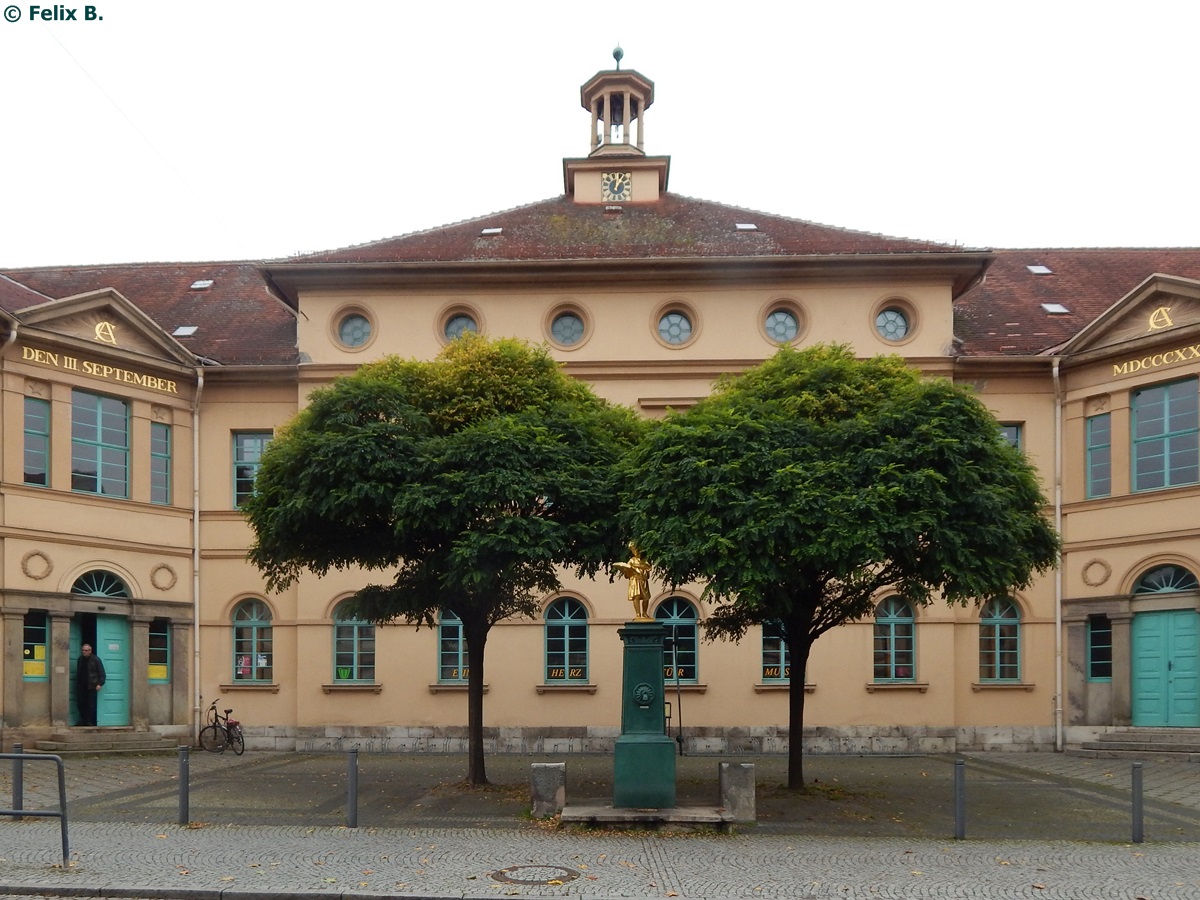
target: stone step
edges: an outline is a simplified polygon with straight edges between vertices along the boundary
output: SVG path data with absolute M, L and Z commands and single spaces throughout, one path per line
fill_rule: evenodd
M 61 756 L 121 753 L 143 753 L 152 752 L 161 753 L 176 752 L 179 745 L 179 740 L 156 736 L 143 735 L 140 740 L 108 740 L 97 738 L 87 742 L 50 740 L 38 741 L 27 752 L 47 753 Z
M 1064 747 L 1064 755 L 1081 758 L 1145 760 L 1150 761 L 1162 759 L 1181 760 L 1191 762 L 1200 762 L 1200 746 L 1180 745 L 1172 749 L 1163 749 L 1163 744 L 1122 747 L 1116 744 L 1096 742 L 1085 742 L 1080 747 Z
M 1097 736 L 1097 741 L 1104 743 L 1124 743 L 1130 741 L 1136 741 L 1146 743 L 1181 744 L 1189 744 L 1200 745 L 1200 729 L 1190 728 L 1178 728 L 1174 729 L 1160 728 L 1138 728 L 1106 732 Z

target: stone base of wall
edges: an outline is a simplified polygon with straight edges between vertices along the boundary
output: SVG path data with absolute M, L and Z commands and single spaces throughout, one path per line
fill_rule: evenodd
M 806 754 L 920 754 L 993 751 L 1028 752 L 1054 751 L 1054 726 L 970 727 L 896 726 L 821 726 L 803 729 Z M 246 745 L 252 749 L 315 752 L 357 749 L 364 752 L 423 753 L 465 753 L 468 748 L 467 727 L 340 726 L 306 727 L 245 726 Z M 486 753 L 539 754 L 612 753 L 619 733 L 617 728 L 580 726 L 556 728 L 485 728 L 484 741 Z M 750 755 L 784 753 L 789 749 L 788 729 L 770 726 L 754 728 L 684 728 L 683 750 L 690 755 Z

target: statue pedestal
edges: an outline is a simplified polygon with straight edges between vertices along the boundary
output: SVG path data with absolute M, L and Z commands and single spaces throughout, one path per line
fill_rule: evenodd
M 615 746 L 613 806 L 617 808 L 662 809 L 675 807 L 676 745 L 664 731 L 664 712 L 663 643 L 667 629 L 656 622 L 631 622 L 617 632 L 624 643 L 622 699 L 622 733 Z

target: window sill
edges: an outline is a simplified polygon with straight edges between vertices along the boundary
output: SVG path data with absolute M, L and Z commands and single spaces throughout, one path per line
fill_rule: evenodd
M 436 694 L 440 692 L 457 693 L 464 693 L 468 691 L 469 686 L 465 683 L 458 684 L 452 683 L 432 683 L 428 685 L 429 693 Z M 483 689 L 483 693 L 488 693 L 490 688 L 489 684 L 484 684 Z
M 975 692 L 988 691 L 1021 691 L 1032 692 L 1035 688 L 1035 683 L 1019 682 L 990 682 L 986 683 L 972 683 L 972 689 Z
M 754 685 L 754 689 L 755 693 L 781 692 L 790 692 L 791 685 L 787 682 L 772 682 L 770 683 L 758 683 Z M 812 683 L 804 683 L 804 693 L 809 694 L 814 693 L 816 689 L 816 685 Z
M 919 682 L 871 682 L 864 685 L 868 693 L 896 691 L 913 691 L 922 693 L 926 693 L 929 687 L 929 683 Z
M 260 691 L 272 693 L 278 693 L 280 689 L 279 683 L 257 682 L 240 682 L 238 683 L 226 683 L 218 685 L 222 692 L 237 691 Z
M 677 686 L 676 682 L 669 680 L 665 682 L 664 688 L 667 695 L 677 691 L 682 692 L 698 693 L 702 694 L 707 692 L 707 683 L 688 683 L 680 682 Z
M 327 694 L 344 692 L 355 693 L 380 693 L 382 689 L 382 685 L 377 683 L 327 683 L 322 685 L 323 692 Z
M 593 684 L 575 684 L 567 683 L 565 684 L 542 684 L 536 685 L 536 691 L 539 694 L 552 693 L 579 693 L 596 694 L 597 686 Z

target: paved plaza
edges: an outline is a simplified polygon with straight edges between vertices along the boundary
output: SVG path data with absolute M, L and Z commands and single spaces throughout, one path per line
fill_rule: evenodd
M 805 761 L 810 790 L 799 797 L 781 788 L 787 766 L 784 757 L 736 758 L 756 764 L 759 822 L 727 834 L 704 832 L 605 832 L 533 822 L 528 816 L 528 766 L 547 757 L 488 756 L 489 789 L 470 789 L 461 784 L 467 763 L 461 755 L 361 754 L 356 762 L 358 827 L 347 827 L 350 754 L 249 753 L 244 757 L 189 752 L 188 824 L 180 825 L 179 762 L 174 756 L 65 759 L 71 844 L 69 865 L 62 866 L 59 824 L 51 819 L 0 820 L 0 896 L 34 894 L 251 900 L 264 896 L 545 897 L 925 897 L 1150 898 L 1200 897 L 1200 765 L 1152 760 L 1143 764 L 1145 843 L 1131 842 L 1131 763 L 1047 754 L 981 754 L 966 757 L 967 837 L 954 841 L 954 758 L 814 756 Z M 611 789 L 611 757 L 566 755 L 569 803 L 607 797 Z M 680 805 L 715 804 L 717 756 L 680 758 L 677 783 Z M 26 767 L 25 809 L 52 808 L 57 800 L 51 765 Z M 10 762 L 0 767 L 0 801 L 11 799 Z

